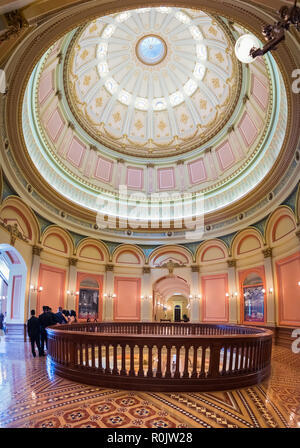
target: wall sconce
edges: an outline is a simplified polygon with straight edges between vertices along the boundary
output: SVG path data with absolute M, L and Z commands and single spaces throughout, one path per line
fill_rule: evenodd
M 37 285 L 35 286 L 31 284 L 30 287 L 30 289 L 32 292 L 36 292 L 37 293 L 42 291 L 43 289 L 43 287 L 41 286 L 38 287 Z
M 71 291 L 67 290 L 67 294 L 71 296 L 76 296 L 74 295 L 78 296 L 79 295 L 79 291 L 74 292 L 76 291 Z
M 199 294 L 195 294 L 193 295 L 189 295 L 189 299 L 194 300 L 199 300 L 201 299 L 201 295 Z
M 264 289 L 262 289 L 262 293 L 265 294 L 266 290 Z
M 116 298 L 116 294 L 114 293 L 105 293 L 104 292 L 103 297 L 111 299 Z
M 272 294 L 273 292 L 273 288 L 269 288 L 269 293 Z
M 3 300 L 7 299 L 7 296 L 3 295 L 4 296 L 0 296 L 0 300 Z
M 235 293 L 229 293 L 231 294 L 227 293 L 226 294 L 225 293 L 226 297 L 229 297 L 233 299 L 233 298 L 237 298 L 238 294 L 238 292 L 233 292 Z
M 143 296 L 145 295 L 141 295 L 141 300 L 143 300 L 143 299 L 151 301 L 152 299 L 152 295 L 146 296 L 148 295 Z
M 300 286 L 300 281 L 298 281 L 298 286 Z

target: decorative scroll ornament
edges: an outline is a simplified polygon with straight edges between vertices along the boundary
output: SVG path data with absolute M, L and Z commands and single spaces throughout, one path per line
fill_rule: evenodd
M 173 275 L 174 268 L 182 267 L 183 266 L 178 263 L 175 263 L 171 260 L 168 261 L 168 262 L 161 265 L 162 268 L 167 268 L 169 272 L 169 276 L 173 276 L 174 274 Z
M 267 248 L 262 251 L 265 259 L 266 258 L 272 257 L 272 248 Z
M 18 225 L 16 223 L 12 225 L 11 224 L 7 224 L 3 221 L 1 222 L 0 220 L 0 225 L 4 228 L 9 231 L 10 235 L 10 245 L 14 246 L 16 239 L 18 238 L 26 242 L 28 242 L 28 238 L 18 229 Z
M 5 41 L 9 40 L 12 36 L 17 36 L 21 33 L 22 29 L 27 28 L 28 24 L 21 14 L 18 10 L 15 10 L 10 12 L 6 14 L 4 14 L 7 24 L 7 29 L 2 33 L 4 34 L 0 34 L 0 44 Z

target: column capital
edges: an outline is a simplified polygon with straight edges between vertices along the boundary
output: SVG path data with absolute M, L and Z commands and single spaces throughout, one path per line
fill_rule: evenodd
M 262 251 L 265 259 L 266 258 L 272 257 L 272 247 L 271 249 L 270 247 L 265 249 Z
M 177 166 L 182 165 L 184 164 L 184 160 L 180 159 L 176 161 L 176 164 Z
M 227 260 L 227 263 L 228 267 L 236 267 L 236 260 L 232 259 L 233 260 Z
M 40 256 L 42 251 L 43 251 L 43 248 L 35 245 L 33 246 L 32 247 L 32 253 L 33 255 L 37 255 Z
M 151 272 L 151 268 L 148 266 L 144 266 L 143 269 L 143 274 L 150 274 Z
M 196 265 L 192 265 L 191 267 L 191 271 L 194 272 L 200 272 L 200 266 Z
M 295 232 L 295 233 L 299 240 L 300 242 L 300 229 Z
M 74 258 L 70 257 L 72 258 L 69 258 L 69 266 L 77 266 L 78 259 Z
M 114 268 L 114 265 L 112 264 L 106 264 L 105 267 L 105 271 L 108 272 L 113 272 Z

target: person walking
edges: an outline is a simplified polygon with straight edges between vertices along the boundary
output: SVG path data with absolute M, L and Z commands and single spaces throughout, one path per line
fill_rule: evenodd
M 4 315 L 2 312 L 0 315 L 0 343 L 1 341 L 1 337 L 5 334 L 4 329 L 4 323 L 3 325 L 4 319 Z
M 43 306 L 43 313 L 39 315 L 39 318 L 41 330 L 41 353 L 43 357 L 45 355 L 44 351 L 44 347 L 46 343 L 46 348 L 48 348 L 47 332 L 46 329 L 49 326 L 54 325 L 58 323 L 58 320 L 55 314 L 51 312 L 51 308 L 47 306 Z
M 31 310 L 31 318 L 28 320 L 27 325 L 27 329 L 28 335 L 30 339 L 32 352 L 33 357 L 36 357 L 35 347 L 35 343 L 38 349 L 39 355 L 40 356 L 42 356 L 40 341 L 40 323 L 39 319 L 35 316 L 35 310 Z

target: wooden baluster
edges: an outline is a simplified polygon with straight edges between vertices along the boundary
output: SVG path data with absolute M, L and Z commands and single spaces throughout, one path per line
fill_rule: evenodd
M 87 342 L 85 345 L 85 366 L 88 367 L 89 367 L 89 345 Z
M 206 346 L 202 346 L 202 350 L 201 363 L 201 369 L 199 377 L 202 378 L 206 377 L 205 376 L 205 365 L 206 355 L 206 351 L 207 347 Z
M 167 351 L 166 368 L 165 374 L 165 378 L 171 378 L 171 369 L 170 365 L 171 359 L 171 354 L 172 346 L 167 345 L 166 347 Z
M 113 367 L 112 374 L 117 375 L 118 375 L 119 371 L 118 373 L 117 360 L 117 355 L 118 343 L 116 342 L 114 342 L 113 349 Z
M 198 347 L 194 345 L 193 348 L 193 367 L 192 371 L 191 378 L 197 378 L 197 361 L 198 351 Z
M 209 365 L 208 376 L 215 378 L 215 377 L 219 376 L 220 353 L 220 348 L 221 348 L 220 344 L 212 344 L 210 347 L 210 356 Z
M 152 362 L 152 350 L 153 346 L 151 345 L 152 346 L 148 346 L 148 368 L 147 377 L 151 377 L 151 378 L 153 377 Z
M 121 354 L 121 368 L 120 375 L 127 375 L 126 368 L 126 344 L 121 344 L 122 353 Z
M 174 378 L 180 378 L 180 351 L 181 347 L 180 345 L 176 345 L 176 367 L 174 375 Z
M 98 346 L 98 359 L 99 371 L 102 373 L 104 373 L 104 369 L 102 357 L 102 346 L 100 343 Z
M 82 368 L 83 364 L 83 353 L 82 344 L 80 341 L 79 346 L 80 361 L 80 365 Z
M 110 353 L 110 346 L 108 342 L 105 346 L 106 348 L 106 365 L 105 372 L 106 374 L 110 374 L 111 373 L 110 364 L 110 358 L 109 360 L 110 356 L 109 357 Z
M 139 365 L 138 376 L 140 377 L 144 377 L 143 362 L 143 349 L 144 347 L 142 343 L 140 343 L 139 348 Z
M 226 373 L 227 357 L 227 345 L 224 345 L 223 363 L 222 371 L 222 375 L 225 375 Z
M 190 347 L 186 344 L 184 347 L 185 352 L 184 367 L 184 371 L 182 377 L 185 378 L 189 378 L 188 364 L 189 358 L 189 349 Z
M 158 358 L 157 369 L 156 376 L 157 378 L 161 378 L 162 376 L 161 362 L 162 360 L 162 347 L 161 345 L 157 345 L 157 354 Z
M 130 345 L 130 365 L 129 376 L 135 376 L 134 361 L 134 351 L 135 345 L 136 344 L 132 343 Z
M 92 368 L 95 369 L 95 345 L 93 342 L 91 345 L 91 354 Z
M 233 359 L 234 347 L 232 343 L 230 346 L 230 353 L 229 368 L 229 373 L 232 373 L 233 371 Z

